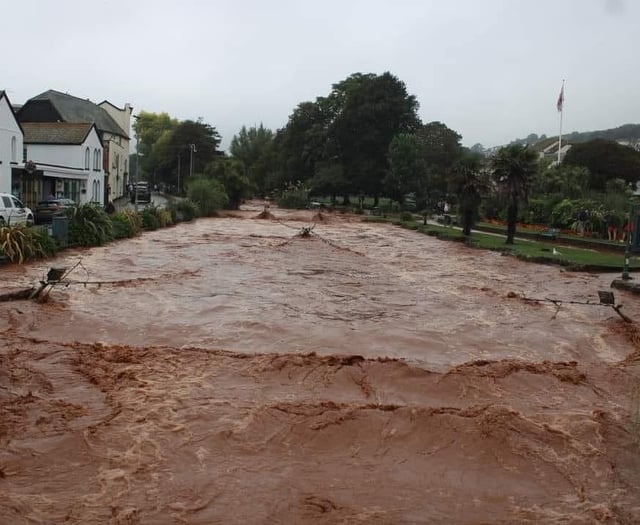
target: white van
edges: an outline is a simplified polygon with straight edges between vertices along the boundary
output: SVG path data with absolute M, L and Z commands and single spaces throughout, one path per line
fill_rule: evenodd
M 4 193 L 0 193 L 0 227 L 10 225 L 8 226 L 21 225 L 34 225 L 34 216 L 31 210 L 25 206 L 18 198 L 10 194 Z

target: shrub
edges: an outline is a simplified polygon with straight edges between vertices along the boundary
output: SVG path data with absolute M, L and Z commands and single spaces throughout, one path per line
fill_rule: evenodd
M 141 213 L 142 227 L 145 230 L 155 230 L 159 228 L 160 224 L 157 215 L 154 210 L 148 207 L 143 209 Z
M 196 203 L 189 199 L 173 201 L 167 208 L 167 211 L 170 215 L 171 219 L 171 223 L 175 223 L 183 221 L 188 221 L 192 220 L 200 215 L 199 207 Z
M 71 208 L 68 211 L 70 219 L 69 230 L 69 243 L 84 246 L 97 246 L 102 245 L 114 238 L 113 227 L 112 222 L 102 206 L 98 204 L 89 203 Z
M 414 220 L 412 213 L 407 211 L 403 211 L 405 212 L 402 212 L 400 217 L 402 222 L 410 222 Z
M 150 204 L 144 208 L 141 214 L 141 219 L 142 227 L 147 230 L 152 230 L 173 224 L 172 213 L 168 210 L 163 209 L 153 204 Z
M 55 255 L 59 249 L 59 247 L 56 241 L 49 233 L 47 227 L 33 227 L 29 229 L 34 242 L 40 246 L 39 252 L 41 257 L 47 257 Z
M 187 195 L 190 200 L 197 204 L 198 208 L 203 216 L 211 216 L 215 215 L 216 211 L 227 207 L 230 202 L 223 186 L 218 180 L 200 177 L 194 179 L 188 184 Z
M 116 213 L 110 216 L 111 223 L 112 223 L 114 238 L 118 239 L 123 238 L 130 238 L 135 236 L 140 231 L 141 227 L 139 215 L 136 215 L 134 212 L 126 211 Z
M 310 189 L 300 181 L 293 183 L 288 183 L 287 187 L 282 191 L 276 201 L 279 207 L 291 209 L 304 209 L 308 207 Z
M 49 235 L 46 229 L 36 228 L 31 228 L 24 226 L 4 226 L 0 228 L 0 253 L 8 258 L 10 262 L 21 264 L 26 261 L 54 254 L 57 248 L 55 242 Z

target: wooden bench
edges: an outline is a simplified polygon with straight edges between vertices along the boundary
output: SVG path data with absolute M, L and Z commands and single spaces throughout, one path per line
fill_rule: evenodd
M 539 233 L 539 236 L 550 239 L 551 240 L 556 240 L 560 232 L 560 230 L 555 228 L 549 228 L 545 230 L 544 230 Z

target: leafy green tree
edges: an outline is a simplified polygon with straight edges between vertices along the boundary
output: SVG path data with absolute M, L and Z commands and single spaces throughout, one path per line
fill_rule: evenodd
M 441 122 L 431 122 L 422 126 L 416 133 L 421 149 L 422 163 L 424 167 L 424 175 L 418 189 L 418 198 L 423 206 L 431 206 L 445 194 L 449 185 L 448 179 L 452 172 L 453 166 L 462 158 L 463 150 L 460 142 L 461 136 Z
M 400 133 L 410 133 L 416 131 L 421 124 L 417 113 L 419 105 L 415 96 L 408 94 L 404 83 L 387 71 L 381 75 L 357 73 L 334 85 L 327 102 L 334 118 L 328 131 L 328 139 L 331 145 L 329 151 L 336 154 L 344 168 L 346 176 L 356 191 L 372 195 L 377 199 L 382 189 L 383 181 L 388 169 L 388 160 L 387 155 L 392 138 Z
M 604 191 L 608 180 L 615 178 L 621 178 L 630 184 L 640 180 L 640 153 L 629 147 L 607 140 L 597 139 L 587 142 L 573 145 L 567 153 L 563 162 L 564 165 L 581 166 L 587 168 L 590 174 L 589 185 L 592 190 Z
M 582 197 L 589 189 L 589 169 L 580 166 L 562 165 L 555 164 L 545 169 L 541 169 L 532 183 L 532 193 L 538 195 L 543 195 L 547 196 L 554 195 L 564 198 L 576 199 Z
M 327 159 L 325 151 L 329 143 L 327 131 L 332 118 L 326 99 L 319 98 L 314 102 L 303 102 L 298 105 L 289 118 L 286 126 L 276 134 L 274 141 L 279 169 L 277 178 L 274 182 L 277 186 L 281 187 L 299 180 L 307 181 L 314 176 L 317 163 Z
M 232 138 L 229 151 L 233 158 L 241 162 L 243 173 L 252 183 L 258 194 L 262 197 L 266 196 L 270 189 L 270 175 L 275 170 L 274 141 L 274 133 L 260 124 L 260 126 L 247 128 L 243 126 L 238 134 Z
M 402 133 L 395 136 L 392 140 L 389 146 L 389 169 L 384 181 L 384 189 L 386 195 L 402 204 L 404 199 L 404 195 L 414 192 L 418 189 L 418 178 L 420 177 L 422 169 L 420 143 L 416 135 L 408 133 Z
M 452 171 L 452 175 L 450 179 L 450 190 L 456 195 L 458 202 L 458 208 L 462 221 L 463 234 L 467 237 L 471 236 L 471 231 L 479 216 L 479 210 L 483 195 L 488 192 L 488 184 L 486 175 L 483 169 L 482 156 L 477 154 L 470 153 L 457 162 Z
M 238 210 L 242 200 L 251 196 L 252 191 L 252 187 L 251 183 L 245 174 L 242 163 L 238 160 L 226 158 L 220 158 L 205 167 L 205 177 L 214 178 L 221 182 L 228 197 L 228 208 Z
M 330 195 L 332 204 L 335 205 L 337 200 L 337 195 L 343 195 L 348 192 L 349 184 L 344 175 L 344 170 L 342 164 L 328 162 L 326 163 L 317 163 L 315 176 L 311 179 L 311 193 L 314 195 Z
M 527 201 L 532 180 L 536 173 L 538 156 L 534 150 L 517 144 L 502 147 L 492 158 L 490 164 L 493 171 L 493 179 L 499 190 L 507 198 L 507 244 L 514 244 L 519 205 Z
M 140 111 L 134 121 L 133 126 L 137 141 L 137 149 L 139 155 L 141 171 L 147 174 L 157 172 L 159 167 L 159 162 L 157 144 L 160 139 L 163 135 L 169 134 L 178 126 L 179 122 L 177 119 L 173 118 L 167 113 L 157 113 Z M 134 166 L 130 165 L 131 173 L 136 173 Z

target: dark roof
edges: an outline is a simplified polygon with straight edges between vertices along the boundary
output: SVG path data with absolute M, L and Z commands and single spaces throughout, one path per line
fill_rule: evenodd
M 24 144 L 59 144 L 61 145 L 82 144 L 94 126 L 95 125 L 91 123 L 42 122 L 23 122 L 22 125 L 24 132 Z
M 63 122 L 72 123 L 95 123 L 98 130 L 102 132 L 107 132 L 129 138 L 127 132 L 121 128 L 113 118 L 101 107 L 87 99 L 87 100 L 53 90 L 49 90 L 27 101 L 20 110 L 18 115 L 21 122 L 34 121 L 40 120 L 33 110 L 37 106 L 42 106 L 42 102 L 47 102 Z M 54 118 L 50 114 L 41 119 L 49 121 Z M 34 107 L 30 112 L 30 105 Z

